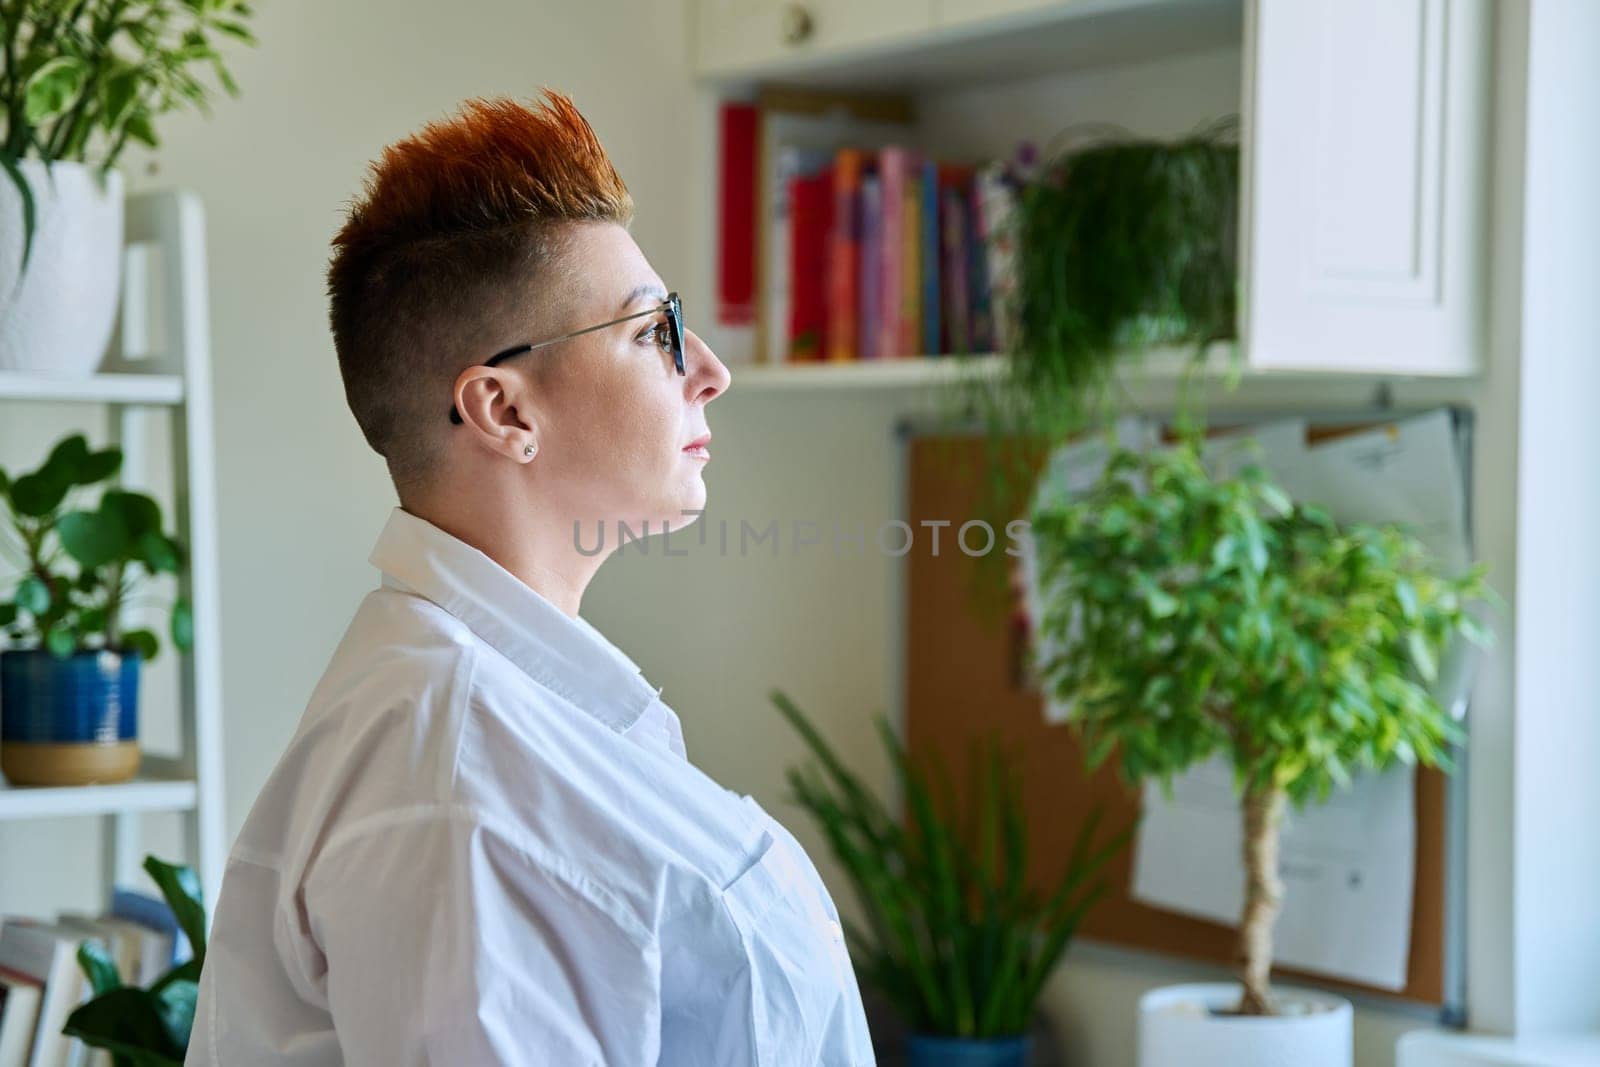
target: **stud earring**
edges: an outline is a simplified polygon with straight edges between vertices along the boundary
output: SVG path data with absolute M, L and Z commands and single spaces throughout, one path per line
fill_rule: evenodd
M 537 446 L 533 444 L 528 444 L 524 449 L 523 453 L 525 457 L 533 457 L 537 451 Z

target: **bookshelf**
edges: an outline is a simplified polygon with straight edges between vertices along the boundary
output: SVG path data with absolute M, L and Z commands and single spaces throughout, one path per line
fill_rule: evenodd
M 1243 358 L 1252 371 L 1467 380 L 1482 372 L 1487 343 L 1481 311 L 1487 281 L 1490 7 L 1484 0 L 1356 0 L 1340 4 L 1278 4 L 1257 0 L 898 0 L 868 6 L 837 0 L 690 0 L 688 26 L 697 80 L 722 102 L 756 102 L 773 91 L 906 101 L 906 131 L 894 141 L 931 160 L 1007 160 L 1020 141 L 1033 141 L 1048 157 L 1051 140 L 1070 129 L 1105 123 L 1147 137 L 1179 136 L 1225 114 L 1241 118 L 1240 333 Z M 835 372 L 791 379 L 762 371 L 745 378 L 766 388 L 831 381 Z M 900 371 L 862 370 L 860 384 L 870 389 L 907 384 Z M 757 290 L 764 294 L 769 241 L 757 235 Z M 779 138 L 778 143 L 811 152 L 820 146 Z M 1340 56 L 1365 56 L 1345 73 Z M 870 153 L 883 146 L 860 137 L 855 143 Z M 759 333 L 753 350 L 771 350 Z
M 185 190 L 163 190 L 129 196 L 126 202 L 122 297 L 116 336 L 100 373 L 81 379 L 0 371 L 0 418 L 8 405 L 46 402 L 103 406 L 107 439 L 124 451 L 123 483 L 138 486 L 149 473 L 153 417 L 168 419 L 174 527 L 189 548 L 189 567 L 177 588 L 193 605 L 195 643 L 186 654 L 168 643 L 161 654 L 177 660 L 176 713 L 180 746 L 175 754 L 142 753 L 140 776 L 126 783 L 69 787 L 12 786 L 0 780 L 0 822 L 77 817 L 101 819 L 103 899 L 109 905 L 112 886 L 141 883 L 140 815 L 171 811 L 182 814 L 185 857 L 200 876 L 209 912 L 213 914 L 226 856 L 222 752 L 217 533 L 204 214 L 197 196 Z M 141 686 L 141 743 L 152 710 L 147 687 Z

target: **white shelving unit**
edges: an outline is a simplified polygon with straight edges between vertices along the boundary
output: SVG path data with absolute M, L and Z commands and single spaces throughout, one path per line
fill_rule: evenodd
M 145 812 L 180 812 L 184 815 L 185 857 L 201 877 L 209 914 L 213 914 L 226 856 L 221 720 L 219 587 L 204 217 L 198 197 L 179 189 L 130 196 L 126 204 L 123 295 L 118 337 L 101 373 L 82 380 L 0 371 L 0 410 L 12 402 L 75 402 L 105 406 L 109 439 L 124 450 L 124 479 L 149 469 L 148 426 L 150 417 L 170 418 L 175 529 L 189 548 L 189 566 L 178 587 L 193 606 L 195 647 L 185 654 L 169 644 L 162 653 L 179 657 L 179 754 L 169 757 L 144 753 L 138 779 L 122 784 L 59 788 L 0 785 L 0 821 L 96 815 L 102 819 L 106 900 L 113 884 L 136 884 L 143 859 L 137 818 Z

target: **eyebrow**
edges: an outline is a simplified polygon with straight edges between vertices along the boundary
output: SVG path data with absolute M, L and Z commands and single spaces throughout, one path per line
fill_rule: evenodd
M 653 283 L 646 283 L 638 286 L 628 293 L 619 308 L 619 312 L 625 312 L 643 297 L 651 297 L 658 302 L 666 301 L 667 293 L 663 288 Z

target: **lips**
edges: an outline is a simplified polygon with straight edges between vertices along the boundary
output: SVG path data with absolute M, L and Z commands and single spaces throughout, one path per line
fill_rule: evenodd
M 682 452 L 687 455 L 698 458 L 709 459 L 708 445 L 712 435 L 707 433 L 695 439 L 683 448 Z

